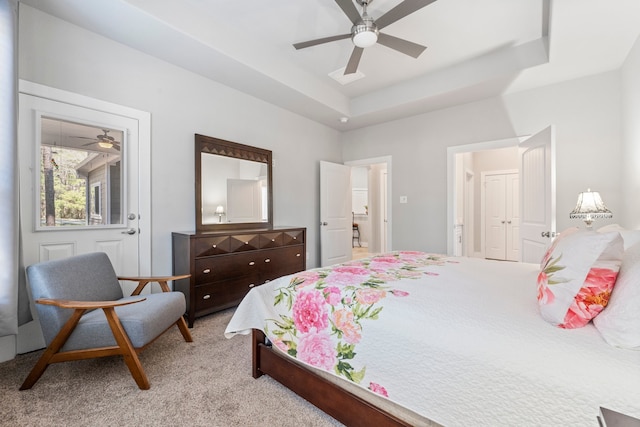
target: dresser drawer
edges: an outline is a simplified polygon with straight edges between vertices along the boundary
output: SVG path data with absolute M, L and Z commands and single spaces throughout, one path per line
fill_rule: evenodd
M 194 257 L 199 257 L 216 255 L 225 254 L 230 252 L 230 247 L 229 236 L 213 236 L 209 237 L 195 239 L 194 246 Z
M 259 242 L 260 248 L 271 248 L 278 247 L 282 246 L 283 242 L 283 234 L 278 232 L 272 233 L 263 233 L 259 235 Z
M 305 235 L 304 230 L 290 230 L 292 231 L 287 231 L 283 233 L 283 245 L 291 245 L 304 244 L 304 237 Z
M 206 257 L 195 260 L 195 276 L 196 284 L 198 284 L 248 275 L 253 273 L 257 273 L 260 261 L 259 250 L 250 252 L 216 257 Z
M 229 236 L 230 252 L 238 252 L 254 250 L 259 249 L 260 239 L 260 234 L 243 234 L 241 235 L 235 235 Z
M 263 283 L 267 281 L 273 280 L 279 277 L 304 270 L 305 262 L 304 245 L 297 245 L 262 251 L 260 270 L 261 274 L 260 278 Z
M 224 308 L 237 305 L 240 301 L 249 291 L 253 287 L 258 285 L 258 274 L 253 275 L 201 285 L 195 287 L 196 301 L 196 311 L 201 311 L 216 308 Z

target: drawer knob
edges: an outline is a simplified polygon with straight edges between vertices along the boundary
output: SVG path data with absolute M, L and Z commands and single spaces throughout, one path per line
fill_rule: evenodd
M 250 283 L 248 287 L 251 288 L 255 287 L 255 284 L 252 283 L 251 285 Z
M 250 244 L 248 242 L 244 242 L 245 246 L 246 245 Z
M 272 280 L 267 279 L 269 280 L 265 280 L 263 283 L 265 284 L 270 282 Z
M 297 252 L 296 257 L 300 257 L 301 255 L 302 254 L 298 253 Z
M 256 262 L 252 261 L 251 262 L 250 261 L 248 265 L 251 266 L 255 265 L 255 263 Z
M 215 244 L 213 244 L 212 247 L 215 248 L 218 246 Z
M 296 238 L 294 235 L 293 240 L 297 240 L 297 236 Z
M 265 259 L 264 262 L 266 263 L 268 263 L 272 260 L 268 259 Z
M 209 294 L 207 294 L 203 296 L 203 300 L 207 300 L 211 298 L 211 295 Z
M 212 271 L 208 268 L 202 271 L 204 272 L 202 273 L 207 274 L 211 272 Z
M 270 240 L 273 242 L 275 242 L 275 239 L 273 238 Z

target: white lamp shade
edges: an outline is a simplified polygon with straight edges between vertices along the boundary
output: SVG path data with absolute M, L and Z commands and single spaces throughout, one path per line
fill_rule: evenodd
M 216 214 L 224 214 L 224 207 L 222 205 L 218 205 L 220 206 L 217 206 L 216 210 Z
M 597 192 L 592 192 L 589 188 L 586 192 L 580 193 L 578 199 L 575 209 L 569 215 L 571 219 L 583 219 L 589 228 L 594 219 L 605 218 L 609 218 L 613 217 L 612 212 L 605 206 L 599 193 Z

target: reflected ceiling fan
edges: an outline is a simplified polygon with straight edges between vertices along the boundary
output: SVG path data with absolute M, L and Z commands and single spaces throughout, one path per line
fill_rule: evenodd
M 80 139 L 90 139 L 94 141 L 82 145 L 85 146 L 89 146 L 94 144 L 98 144 L 102 148 L 108 149 L 113 148 L 118 151 L 120 151 L 120 142 L 116 141 L 113 137 L 108 135 L 109 129 L 102 129 L 104 134 L 98 135 L 94 138 L 84 137 L 74 137 Z
M 295 49 L 301 49 L 334 41 L 351 38 L 355 46 L 347 65 L 344 74 L 352 74 L 356 72 L 364 49 L 378 43 L 407 55 L 417 58 L 426 48 L 425 46 L 379 32 L 383 28 L 428 5 L 437 0 L 405 0 L 375 20 L 368 15 L 367 7 L 374 0 L 354 0 L 364 9 L 361 16 L 352 0 L 335 0 L 353 24 L 350 33 L 327 37 L 294 44 Z

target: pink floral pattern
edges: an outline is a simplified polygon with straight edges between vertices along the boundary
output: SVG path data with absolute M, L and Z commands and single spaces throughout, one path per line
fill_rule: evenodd
M 581 288 L 570 303 L 562 322 L 556 322 L 558 327 L 568 329 L 583 327 L 606 307 L 612 290 L 616 282 L 618 271 L 609 268 L 591 267 Z M 552 305 L 561 297 L 560 293 L 556 297 L 554 286 L 568 282 L 567 278 L 559 279 L 555 275 L 567 267 L 561 264 L 562 254 L 557 251 L 559 238 L 557 239 L 546 252 L 541 262 L 541 268 L 537 280 L 538 289 L 537 300 L 541 306 Z M 565 234 L 570 234 L 576 232 L 572 229 Z
M 357 383 L 361 382 L 366 372 L 366 366 L 355 369 L 356 347 L 361 340 L 367 322 L 379 319 L 385 299 L 391 297 L 405 298 L 410 296 L 409 292 L 395 288 L 389 284 L 402 279 L 411 279 L 425 276 L 438 276 L 435 272 L 424 270 L 428 267 L 441 266 L 448 262 L 443 256 L 411 251 L 391 253 L 329 267 L 302 272 L 293 276 L 288 285 L 277 289 L 274 306 L 283 305 L 287 310 L 287 315 L 280 315 L 280 319 L 270 319 L 265 327 L 265 332 L 275 347 L 308 364 L 337 374 Z M 371 381 L 368 389 L 387 398 L 389 392 L 381 385 Z
M 565 317 L 564 322 L 559 327 L 568 329 L 582 327 L 599 314 L 606 306 L 617 278 L 617 272 L 610 269 L 600 268 L 591 268 L 585 280 L 584 285 L 577 294 Z

